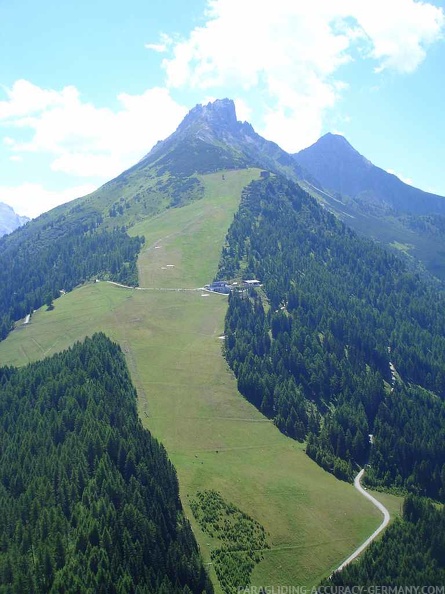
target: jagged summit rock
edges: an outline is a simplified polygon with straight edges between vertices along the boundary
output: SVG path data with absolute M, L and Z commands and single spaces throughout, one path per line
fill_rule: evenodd
M 168 150 L 173 143 L 188 138 L 197 138 L 207 142 L 211 142 L 216 139 L 222 139 L 231 133 L 236 133 L 239 123 L 237 119 L 235 105 L 232 100 L 226 98 L 216 100 L 205 105 L 199 104 L 190 110 L 179 125 L 174 133 L 164 140 L 160 141 L 152 148 L 150 152 L 141 159 L 142 162 L 153 157 L 163 151 Z
M 31 219 L 25 216 L 21 216 L 16 213 L 13 208 L 6 204 L 0 202 L 0 237 L 13 231 L 17 228 L 23 225 Z
M 215 133 L 223 133 L 226 131 L 236 132 L 239 123 L 237 119 L 234 101 L 226 98 L 210 102 L 206 105 L 199 104 L 192 109 L 184 119 L 178 128 L 178 132 L 182 132 L 189 131 L 193 126 L 198 125 L 198 132 L 206 128 Z
M 151 164 L 158 160 L 164 162 L 168 153 L 171 166 L 173 156 L 177 160 L 187 149 L 190 160 L 192 154 L 196 157 L 194 165 L 190 162 L 190 174 L 194 166 L 196 172 L 205 172 L 220 168 L 235 168 L 253 166 L 259 167 L 283 174 L 294 179 L 311 178 L 310 174 L 303 171 L 294 158 L 275 143 L 258 135 L 250 123 L 238 121 L 236 114 L 236 109 L 233 100 L 225 98 L 216 100 L 205 105 L 198 105 L 191 109 L 173 134 L 165 140 L 158 142 L 140 162 L 142 164 Z M 210 153 L 215 159 L 211 167 L 209 159 Z

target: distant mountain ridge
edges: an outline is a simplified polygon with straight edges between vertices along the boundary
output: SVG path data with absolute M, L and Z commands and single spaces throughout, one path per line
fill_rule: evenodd
M 405 183 L 395 176 L 374 165 L 351 146 L 345 138 L 339 135 L 328 133 L 311 146 L 294 155 L 294 158 L 302 168 L 310 172 L 312 179 L 303 176 L 301 184 L 330 210 L 356 231 L 386 245 L 395 250 L 420 272 L 425 270 L 441 281 L 445 281 L 445 197 L 423 191 Z
M 23 225 L 31 219 L 25 216 L 21 216 L 16 213 L 13 208 L 8 205 L 4 203 L 0 202 L 0 237 L 13 231 L 17 228 Z
M 324 188 L 341 194 L 350 198 L 363 206 L 368 205 L 383 212 L 392 211 L 399 213 L 422 215 L 437 214 L 445 214 L 445 197 L 423 191 L 405 183 L 396 176 L 374 165 L 351 146 L 349 142 L 341 135 L 328 133 L 319 139 L 316 143 L 294 155 L 295 160 L 305 169 L 309 171 L 320 182 Z

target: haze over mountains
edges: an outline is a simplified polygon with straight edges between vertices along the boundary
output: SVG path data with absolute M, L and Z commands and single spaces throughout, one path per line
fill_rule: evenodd
M 387 214 L 392 212 L 423 215 L 428 214 L 445 214 L 445 198 L 440 196 L 422 191 L 403 182 L 396 176 L 374 165 L 363 156 L 358 153 L 343 136 L 329 133 L 319 139 L 316 143 L 294 155 L 295 160 L 319 181 L 324 189 L 341 194 L 346 199 L 350 198 L 356 203 L 357 207 Z
M 12 207 L 4 203 L 0 203 L 0 237 L 6 234 L 10 233 L 17 228 L 25 224 L 30 218 L 16 214 Z

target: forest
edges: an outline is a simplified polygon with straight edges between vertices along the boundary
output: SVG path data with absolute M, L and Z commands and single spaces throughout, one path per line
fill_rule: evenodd
M 225 331 L 225 355 L 236 376 L 240 393 L 274 421 L 284 433 L 301 441 L 307 440 L 307 453 L 323 467 L 342 479 L 351 480 L 356 468 L 370 460 L 372 471 L 366 480 L 371 483 L 445 500 L 445 320 L 444 295 L 434 286 L 408 270 L 401 260 L 370 240 L 360 237 L 316 202 L 297 185 L 278 177 L 251 183 L 244 193 L 240 207 L 228 232 L 217 275 L 219 279 L 236 280 L 257 277 L 263 288 L 234 291 L 230 296 Z
M 80 284 L 97 276 L 130 285 L 138 285 L 136 264 L 137 256 L 144 241 L 142 237 L 130 238 L 124 229 L 119 228 L 109 231 L 98 229 L 100 219 L 89 217 L 85 220 L 71 221 L 45 221 L 45 214 L 37 225 L 33 220 L 28 224 L 30 229 L 20 229 L 10 235 L 0 239 L 0 340 L 5 338 L 12 328 L 13 323 L 59 296 L 61 290 L 68 291 Z
M 445 507 L 439 509 L 423 498 L 409 495 L 404 502 L 403 516 L 387 528 L 382 538 L 371 545 L 358 560 L 347 566 L 340 572 L 334 573 L 332 577 L 322 583 L 324 594 L 329 594 L 331 588 L 334 593 L 339 586 L 361 586 L 363 594 L 374 591 L 376 586 L 443 586 L 445 582 Z
M 97 334 L 67 351 L 20 369 L 0 368 L 0 593 L 78 593 L 211 594 L 213 590 L 203 566 L 193 534 L 180 504 L 176 474 L 163 448 L 142 426 L 137 414 L 136 397 L 121 350 L 103 334 Z
M 212 562 L 220 584 L 224 594 L 229 594 L 240 591 L 244 585 L 250 584 L 251 576 L 254 566 L 264 558 L 264 550 L 269 548 L 265 529 L 255 520 L 234 505 L 224 500 L 220 493 L 213 491 L 198 491 L 195 496 L 190 502 L 191 509 L 201 528 L 211 539 L 216 539 L 220 546 L 212 550 L 211 555 Z

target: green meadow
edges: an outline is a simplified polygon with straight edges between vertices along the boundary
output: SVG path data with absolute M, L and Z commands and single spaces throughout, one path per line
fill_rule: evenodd
M 210 552 L 218 543 L 202 531 L 192 515 L 189 503 L 198 491 L 213 490 L 264 526 L 270 548 L 263 551 L 263 559 L 253 570 L 252 584 L 259 586 L 314 586 L 340 564 L 380 523 L 380 513 L 348 484 L 339 481 L 312 462 L 304 453 L 304 446 L 286 437 L 238 393 L 235 379 L 222 356 L 223 332 L 227 297 L 198 289 L 213 279 L 227 229 L 238 206 L 243 186 L 259 175 L 258 169 L 244 171 L 202 176 L 206 196 L 181 208 L 169 210 L 132 228 L 131 233 L 145 235 L 146 243 L 139 258 L 140 288 L 123 288 L 102 281 L 85 285 L 55 301 L 52 312 L 43 308 L 33 315 L 29 324 L 20 324 L 0 346 L 0 364 L 19 366 L 52 354 L 99 330 L 120 344 L 126 356 L 139 399 L 138 404 L 142 422 L 164 445 L 177 471 L 182 499 L 217 591 L 221 592 L 210 558 Z M 400 507 L 400 498 L 385 495 L 395 513 Z

